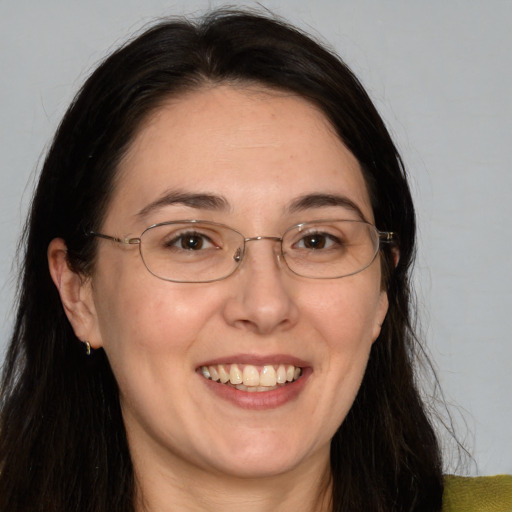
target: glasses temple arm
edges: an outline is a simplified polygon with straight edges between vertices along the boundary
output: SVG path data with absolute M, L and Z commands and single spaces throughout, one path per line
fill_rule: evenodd
M 385 232 L 379 231 L 379 239 L 384 242 L 396 242 L 397 240 L 396 234 L 393 232 Z
M 123 239 L 100 233 L 92 231 L 90 231 L 88 236 L 92 236 L 101 238 L 119 243 L 125 244 L 127 245 L 140 244 L 140 238 L 127 238 Z

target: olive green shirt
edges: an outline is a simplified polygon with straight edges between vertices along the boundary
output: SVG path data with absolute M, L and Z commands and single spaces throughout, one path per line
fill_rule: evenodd
M 445 490 L 443 496 L 443 503 L 442 512 L 512 512 L 512 475 L 502 475 L 490 477 L 463 477 L 450 475 L 445 478 Z

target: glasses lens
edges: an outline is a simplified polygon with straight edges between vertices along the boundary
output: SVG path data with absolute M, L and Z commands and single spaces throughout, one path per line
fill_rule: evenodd
M 328 221 L 301 224 L 288 230 L 283 237 L 283 255 L 290 270 L 299 275 L 305 277 L 325 279 L 343 277 L 360 272 L 372 263 L 376 256 L 379 246 L 379 236 L 375 227 L 363 221 Z
M 161 279 L 178 282 L 205 282 L 218 280 L 228 276 L 237 268 L 239 258 L 235 257 L 242 251 L 244 240 L 241 234 L 223 225 L 206 222 L 187 221 L 157 224 L 145 230 L 141 237 L 140 249 L 143 261 L 150 272 Z

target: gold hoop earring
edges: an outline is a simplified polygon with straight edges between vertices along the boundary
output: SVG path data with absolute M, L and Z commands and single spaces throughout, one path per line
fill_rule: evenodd
M 89 342 L 87 341 L 82 342 L 85 344 L 86 348 L 86 355 L 89 356 L 91 355 L 91 346 Z

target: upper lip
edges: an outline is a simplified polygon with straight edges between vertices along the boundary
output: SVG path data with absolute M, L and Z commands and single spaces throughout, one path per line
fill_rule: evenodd
M 288 364 L 303 368 L 311 365 L 304 360 L 295 356 L 288 354 L 269 354 L 265 355 L 259 354 L 250 354 L 244 353 L 242 354 L 233 354 L 214 358 L 203 362 L 198 365 L 198 367 L 207 366 L 212 366 L 220 364 L 239 364 L 259 366 L 282 364 Z

